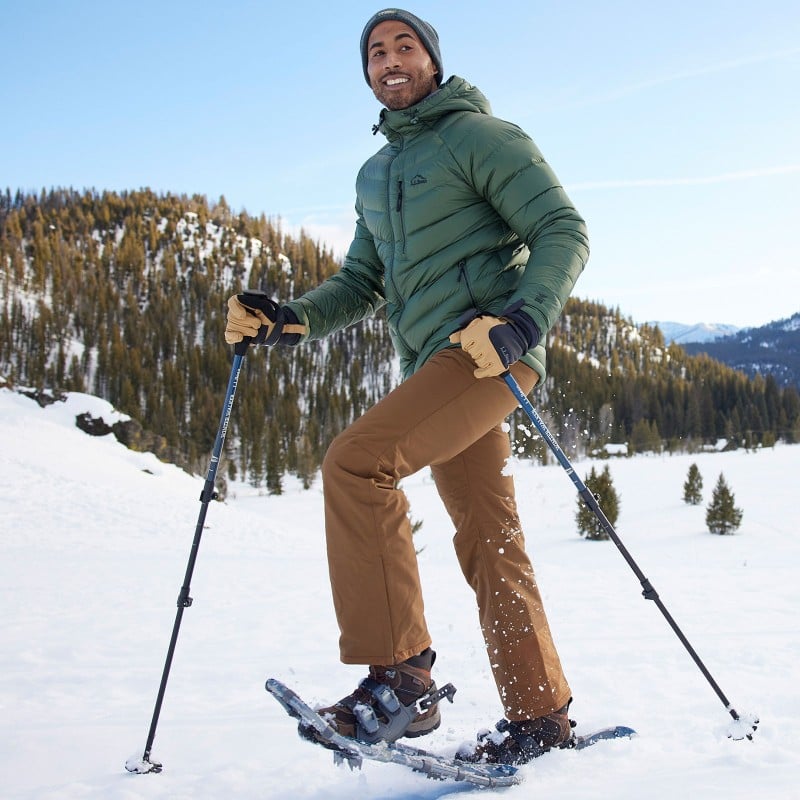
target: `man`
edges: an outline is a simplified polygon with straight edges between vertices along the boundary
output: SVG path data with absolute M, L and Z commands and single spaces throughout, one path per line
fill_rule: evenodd
M 269 300 L 246 309 L 236 297 L 230 298 L 226 340 L 232 344 L 246 336 L 261 344 L 293 344 L 323 337 L 384 308 L 406 380 L 335 439 L 322 466 L 328 558 L 334 604 L 341 632 L 339 653 L 344 663 L 369 665 L 369 675 L 351 695 L 321 711 L 342 734 L 372 741 L 424 735 L 440 725 L 439 698 L 430 673 L 435 657 L 426 623 L 406 498 L 398 488 L 399 480 L 429 466 L 456 530 L 454 544 L 463 573 L 475 592 L 482 629 L 505 716 L 497 731 L 462 757 L 520 764 L 572 738 L 567 712 L 571 696 L 547 622 L 518 519 L 512 479 L 502 473 L 511 448 L 501 425 L 516 403 L 500 375 L 508 369 L 527 393 L 545 376 L 545 353 L 540 341 L 555 322 L 589 255 L 585 225 L 534 144 L 518 127 L 491 116 L 488 102 L 476 88 L 455 75 L 444 83 L 438 35 L 430 25 L 407 11 L 389 8 L 372 16 L 360 37 L 364 76 L 383 108 L 377 127 L 389 142 L 364 164 L 357 178 L 356 233 L 339 273 L 284 306 Z

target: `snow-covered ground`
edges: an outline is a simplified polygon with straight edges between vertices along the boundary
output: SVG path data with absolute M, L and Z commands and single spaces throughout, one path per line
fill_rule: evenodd
M 260 798 L 399 800 L 430 799 L 465 790 L 463 785 L 433 782 L 393 765 L 367 764 L 360 773 L 333 766 L 330 754 L 299 740 L 287 715 L 262 689 L 267 676 L 277 676 L 313 703 L 338 699 L 354 687 L 364 670 L 337 662 L 337 631 L 328 594 L 319 485 L 306 492 L 291 486 L 283 496 L 262 496 L 240 485 L 225 504 L 211 504 L 192 586 L 193 606 L 186 611 L 153 752 L 165 765 L 161 775 L 128 775 L 123 764 L 144 746 L 199 509 L 203 480 L 126 449 L 111 437 L 91 438 L 73 426 L 76 413 L 109 414 L 107 405 L 81 394 L 44 409 L 25 397 L 0 389 L 0 796 L 18 799 L 103 800 Z M 484 797 L 634 800 L 793 798 L 800 796 L 800 618 L 797 605 L 800 551 L 796 489 L 800 447 L 783 446 L 763 451 L 614 460 L 610 468 L 622 501 L 618 532 L 737 710 L 757 713 L 762 720 L 753 742 L 725 739 L 729 715 L 652 603 L 642 600 L 640 585 L 611 542 L 585 542 L 574 531 L 575 489 L 559 466 L 516 465 L 518 492 L 529 545 L 576 701 L 571 709 L 582 730 L 616 722 L 631 725 L 641 734 L 634 740 L 604 743 L 584 752 L 554 752 L 524 768 L 524 785 L 480 794 Z M 419 743 L 447 753 L 501 716 L 470 596 L 450 547 L 451 529 L 427 472 L 404 482 L 417 520 L 428 620 L 439 656 L 434 677 L 457 685 L 456 704 L 445 706 L 443 727 Z M 738 535 L 721 537 L 706 533 L 703 510 L 721 470 L 745 514 Z M 681 501 L 682 485 L 691 461 L 698 463 L 705 482 L 703 506 L 689 507 Z

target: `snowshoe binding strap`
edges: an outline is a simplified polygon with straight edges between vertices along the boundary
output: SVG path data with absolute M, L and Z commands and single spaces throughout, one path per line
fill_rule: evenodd
M 450 683 L 440 689 L 432 689 L 409 706 L 403 706 L 392 688 L 369 677 L 361 681 L 360 687 L 370 693 L 375 704 L 354 703 L 352 709 L 357 721 L 356 739 L 371 744 L 381 741 L 386 742 L 393 742 L 405 735 L 410 725 L 421 711 L 425 711 L 445 697 L 452 703 L 456 688 Z
M 356 739 L 372 744 L 380 741 L 392 742 L 402 737 L 417 714 L 415 706 L 405 707 L 398 699 L 395 693 L 390 687 L 371 678 L 366 678 L 359 683 L 361 688 L 369 692 L 375 706 L 360 702 L 353 703 L 352 710 L 356 718 Z M 376 714 L 376 708 L 380 715 Z
M 451 704 L 454 702 L 454 696 L 456 692 L 456 688 L 452 683 L 448 683 L 440 689 L 434 691 L 430 691 L 421 697 L 416 703 L 418 710 L 425 711 L 441 700 L 446 698 Z

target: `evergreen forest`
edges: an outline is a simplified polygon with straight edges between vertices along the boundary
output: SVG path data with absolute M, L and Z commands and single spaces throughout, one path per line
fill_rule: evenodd
M 223 336 L 227 298 L 243 288 L 264 289 L 279 301 L 294 298 L 335 272 L 340 267 L 331 250 L 302 232 L 294 236 L 282 231 L 280 221 L 231 211 L 223 197 L 213 204 L 203 196 L 157 194 L 147 189 L 125 192 L 55 189 L 39 193 L 0 192 L 0 384 L 19 389 L 87 392 L 106 399 L 134 420 L 141 435 L 128 441 L 196 473 L 204 473 L 219 421 L 233 355 Z M 730 448 L 800 442 L 800 397 L 795 386 L 782 387 L 772 376 L 750 378 L 704 355 L 689 356 L 679 345 L 666 345 L 659 329 L 639 325 L 599 303 L 573 298 L 548 338 L 549 377 L 532 399 L 566 452 L 573 456 L 602 452 L 605 444 L 627 442 L 628 452 L 696 450 L 724 439 Z M 324 340 L 299 346 L 251 349 L 246 358 L 226 443 L 225 474 L 277 494 L 287 473 L 310 485 L 332 437 L 398 383 L 400 373 L 381 314 Z M 520 412 L 509 419 L 516 454 L 546 460 L 545 449 Z

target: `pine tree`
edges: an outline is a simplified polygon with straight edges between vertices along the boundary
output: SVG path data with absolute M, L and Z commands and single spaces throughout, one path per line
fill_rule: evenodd
M 227 296 L 246 287 L 267 289 L 277 300 L 292 299 L 337 271 L 339 266 L 330 251 L 301 232 L 296 238 L 282 231 L 280 222 L 234 213 L 223 196 L 215 205 L 200 195 L 157 195 L 148 189 L 121 193 L 57 189 L 39 194 L 0 193 L 0 376 L 21 385 L 94 392 L 112 403 L 178 451 L 183 467 L 205 472 L 230 370 L 230 349 L 223 340 Z M 572 297 L 548 338 L 550 377 L 539 387 L 549 429 L 577 456 L 609 441 L 630 442 L 632 451 L 660 451 L 662 438 L 672 450 L 691 449 L 724 436 L 748 447 L 800 441 L 800 396 L 797 389 L 768 378 L 749 379 L 705 355 L 690 356 L 647 325 L 638 328 L 617 309 Z M 240 480 L 267 484 L 266 465 L 271 464 L 270 488 L 278 489 L 282 472 L 296 473 L 310 485 L 333 436 L 397 384 L 397 363 L 383 313 L 332 336 L 327 343 L 313 342 L 298 348 L 268 348 L 247 357 L 247 392 L 240 392 L 229 433 L 227 453 Z M 524 416 L 517 412 L 512 428 L 517 456 L 547 460 L 549 451 L 541 437 L 527 434 Z
M 662 448 L 661 437 L 658 430 L 658 426 L 656 422 L 652 420 L 640 419 L 633 427 L 629 442 L 630 449 L 632 453 L 654 452 L 660 452 Z
M 718 481 L 713 492 L 711 501 L 707 508 L 706 519 L 706 524 L 710 532 L 721 535 L 732 534 L 740 525 L 744 511 L 734 506 L 734 496 L 727 484 L 721 472 Z
M 692 505 L 699 505 L 702 501 L 702 497 L 703 479 L 697 466 L 694 462 L 690 467 L 687 474 L 687 478 L 683 486 L 683 499 L 685 503 Z
M 584 481 L 588 489 L 593 493 L 605 515 L 611 524 L 615 525 L 619 515 L 620 505 L 620 498 L 614 486 L 608 464 L 599 475 L 593 466 Z M 578 505 L 575 518 L 579 534 L 589 540 L 605 540 L 610 539 L 597 518 L 580 495 L 577 500 Z

